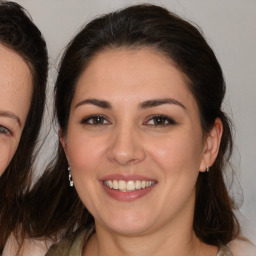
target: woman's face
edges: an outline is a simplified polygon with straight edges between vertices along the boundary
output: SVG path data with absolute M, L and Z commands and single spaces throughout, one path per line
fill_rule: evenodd
M 32 82 L 32 78 L 30 70 L 28 66 L 22 58 L 18 54 L 1 44 L 0 45 L 0 176 L 6 169 L 15 153 L 19 143 L 21 135 L 29 109 L 30 105 L 29 103 L 31 98 Z
M 83 203 L 95 218 L 97 228 L 102 227 L 121 234 L 143 234 L 167 226 L 171 223 L 182 223 L 186 226 L 192 225 L 195 195 L 195 186 L 199 172 L 204 171 L 209 163 L 207 143 L 201 128 L 198 108 L 195 99 L 187 87 L 185 76 L 169 60 L 149 49 L 142 49 L 135 51 L 123 49 L 103 51 L 95 56 L 79 78 L 72 103 L 67 133 L 61 140 L 69 162 L 75 187 Z

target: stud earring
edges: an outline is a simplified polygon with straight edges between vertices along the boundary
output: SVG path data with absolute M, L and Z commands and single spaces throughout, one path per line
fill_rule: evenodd
M 71 171 L 70 167 L 68 167 L 68 173 L 69 171 L 68 177 L 70 185 L 70 187 L 73 187 L 74 185 L 72 178 Z
M 211 171 L 210 170 L 209 166 L 207 166 L 206 171 L 207 172 Z

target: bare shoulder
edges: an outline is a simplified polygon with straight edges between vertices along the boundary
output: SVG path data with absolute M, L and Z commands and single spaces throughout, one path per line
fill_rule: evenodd
M 255 256 L 256 254 L 256 247 L 252 242 L 248 241 L 245 239 L 241 238 L 237 238 L 237 239 L 231 241 L 228 245 L 228 246 L 232 252 L 233 256 Z
M 7 242 L 4 248 L 2 256 L 44 256 L 49 248 L 52 244 L 53 243 L 48 240 L 42 239 L 26 239 L 19 251 L 19 245 L 16 239 L 13 234 L 11 234 L 7 241 Z

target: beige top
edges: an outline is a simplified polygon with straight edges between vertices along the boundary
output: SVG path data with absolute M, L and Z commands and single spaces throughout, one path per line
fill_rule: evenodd
M 19 248 L 19 244 L 13 234 L 9 237 L 4 249 L 2 256 L 12 256 L 16 255 L 21 256 L 44 256 L 48 252 L 48 253 L 48 255 L 55 255 L 49 253 L 53 251 L 52 250 L 57 250 L 53 247 L 49 252 L 48 251 L 51 245 L 55 243 L 54 241 L 42 238 L 40 239 L 34 239 L 30 238 L 26 239 L 19 254 L 17 252 Z M 232 252 L 233 256 L 256 256 L 256 247 L 250 242 L 244 240 L 240 238 L 231 241 L 228 245 Z M 66 253 L 60 254 L 58 255 L 81 255 L 82 247 L 85 242 L 86 238 L 83 238 L 83 234 L 81 234 L 82 238 L 79 238 L 77 234 L 74 239 L 69 239 L 71 245 L 65 247 L 70 249 L 65 249 Z M 226 248 L 222 247 L 219 252 L 217 256 L 227 255 Z M 59 252 L 64 249 L 59 245 Z M 78 248 L 78 252 L 73 250 Z M 90 236 L 93 231 L 88 235 Z M 57 255 L 57 253 L 54 254 Z
M 74 236 L 70 236 L 70 237 L 63 240 L 57 244 L 53 245 L 46 254 L 45 256 L 60 256 L 58 255 L 67 256 L 82 256 L 83 247 L 85 243 L 86 243 L 93 232 L 93 229 L 89 232 L 83 231 L 79 233 L 75 233 Z M 222 245 L 219 250 L 217 256 L 233 256 L 232 252 L 230 250 L 227 246 Z

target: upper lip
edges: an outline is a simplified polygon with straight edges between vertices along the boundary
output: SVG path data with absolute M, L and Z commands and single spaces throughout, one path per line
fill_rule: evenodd
M 157 181 L 153 178 L 152 178 L 140 175 L 132 174 L 134 175 L 128 175 L 114 174 L 110 174 L 105 176 L 100 179 L 101 181 L 108 180 L 120 180 L 129 181 L 133 180 L 134 181 L 138 180 L 147 181 Z

